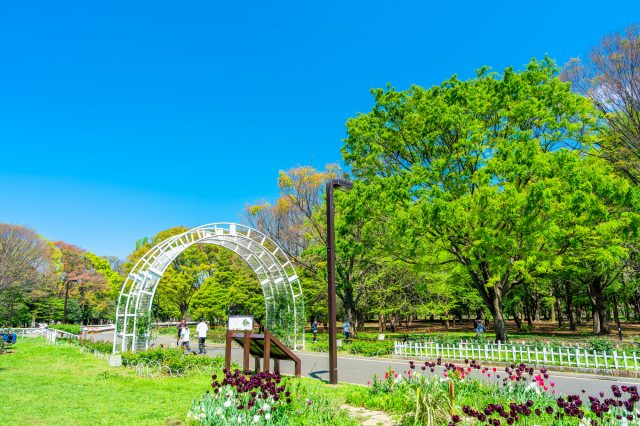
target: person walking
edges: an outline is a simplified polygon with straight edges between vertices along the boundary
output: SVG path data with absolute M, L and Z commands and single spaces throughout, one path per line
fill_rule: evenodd
M 176 346 L 180 346 L 180 342 L 182 329 L 183 325 L 181 321 L 177 323 L 177 337 Z
M 350 337 L 350 325 L 348 321 L 346 319 L 343 323 L 343 332 L 345 336 L 345 342 L 348 342 Z
M 191 351 L 190 346 L 190 332 L 185 320 L 182 329 L 181 334 L 181 338 L 182 346 L 186 348 L 187 351 Z
M 196 328 L 196 330 L 198 337 L 199 350 L 199 354 L 206 354 L 205 342 L 207 335 L 208 330 L 209 328 L 206 322 L 202 319 L 201 319 Z
M 479 337 L 484 335 L 484 327 L 482 319 L 477 321 L 476 332 L 476 338 L 480 338 Z
M 318 324 L 317 320 L 314 319 L 313 323 L 311 325 L 311 329 L 313 336 L 313 342 L 317 342 Z

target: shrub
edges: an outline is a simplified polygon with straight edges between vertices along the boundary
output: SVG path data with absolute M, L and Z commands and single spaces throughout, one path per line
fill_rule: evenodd
M 68 341 L 89 350 L 93 350 L 97 351 L 101 353 L 106 353 L 108 354 L 112 352 L 113 346 L 111 342 L 94 341 L 87 339 L 68 339 Z
M 63 331 L 72 334 L 76 335 L 80 335 L 81 331 L 81 326 L 76 324 L 58 324 L 48 327 L 52 329 Z
M 588 345 L 591 350 L 600 351 L 610 351 L 614 348 L 611 342 L 605 338 L 602 338 L 594 337 L 592 338 L 591 338 L 587 341 Z
M 124 366 L 131 367 L 136 367 L 143 366 L 151 368 L 152 371 L 156 371 L 170 375 L 185 375 L 191 370 L 202 370 L 211 371 L 223 369 L 224 359 L 221 357 L 198 356 L 191 353 L 185 354 L 180 348 L 154 348 L 145 351 L 133 352 L 126 352 L 122 354 L 122 362 Z

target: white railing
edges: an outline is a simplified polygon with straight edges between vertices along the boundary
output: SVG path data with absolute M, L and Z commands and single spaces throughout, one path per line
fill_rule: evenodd
M 4 332 L 15 333 L 19 337 L 39 337 L 43 335 L 44 328 L 7 328 L 1 330 Z
M 47 328 L 48 333 L 49 332 L 53 332 L 59 336 L 57 337 L 72 339 L 79 339 L 80 336 L 75 334 L 60 330 L 54 328 Z
M 499 344 L 470 344 L 466 343 L 452 344 L 440 344 L 433 342 L 410 342 L 395 341 L 394 346 L 394 355 L 410 358 L 419 358 L 433 360 L 439 358 L 453 360 L 469 360 L 520 363 L 543 366 L 553 365 L 589 369 L 610 369 L 639 371 L 640 358 L 636 352 L 630 353 L 615 350 L 607 351 L 598 351 L 577 347 L 548 347 L 539 348 L 526 345 Z
M 78 339 L 79 336 L 71 333 L 53 328 L 8 328 L 7 331 L 11 333 L 16 333 L 17 337 L 44 337 L 48 340 L 55 343 L 56 336 L 57 337 L 72 339 Z

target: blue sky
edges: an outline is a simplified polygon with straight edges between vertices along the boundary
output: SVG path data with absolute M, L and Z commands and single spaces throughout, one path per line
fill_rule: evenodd
M 119 2 L 51 1 L 1 2 L 0 11 L 0 221 L 31 226 L 49 239 L 64 240 L 100 254 L 126 257 L 138 239 L 175 225 L 195 226 L 216 221 L 238 221 L 246 204 L 277 196 L 277 171 L 310 164 L 319 167 L 339 160 L 345 121 L 359 112 L 369 112 L 373 102 L 368 89 L 390 83 L 401 90 L 413 83 L 429 87 L 454 74 L 467 78 L 483 64 L 500 70 L 509 65 L 521 67 L 531 58 L 548 54 L 561 64 L 576 56 L 585 56 L 603 35 L 640 21 L 639 1 L 599 3 L 581 2 L 438 2 L 438 6 L 422 2 L 172 2 L 155 0 Z

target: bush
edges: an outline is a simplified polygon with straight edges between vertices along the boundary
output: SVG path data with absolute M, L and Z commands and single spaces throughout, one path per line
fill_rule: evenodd
M 97 341 L 93 341 L 88 339 L 66 339 L 70 342 L 87 349 L 109 354 L 112 353 L 113 348 L 113 344 L 110 342 Z
M 611 342 L 605 338 L 594 337 L 587 341 L 589 349 L 596 351 L 610 351 L 614 348 Z
M 126 352 L 122 354 L 122 362 L 124 366 L 133 367 L 141 365 L 145 365 L 156 369 L 163 373 L 171 375 L 186 375 L 190 369 L 198 370 L 203 369 L 209 371 L 222 369 L 224 365 L 224 359 L 221 357 L 216 357 L 200 356 L 189 353 L 185 354 L 182 349 L 176 348 L 154 348 L 145 351 L 133 352 Z
M 76 324 L 58 324 L 48 327 L 52 329 L 63 331 L 72 334 L 76 335 L 80 335 L 81 331 L 81 326 Z

